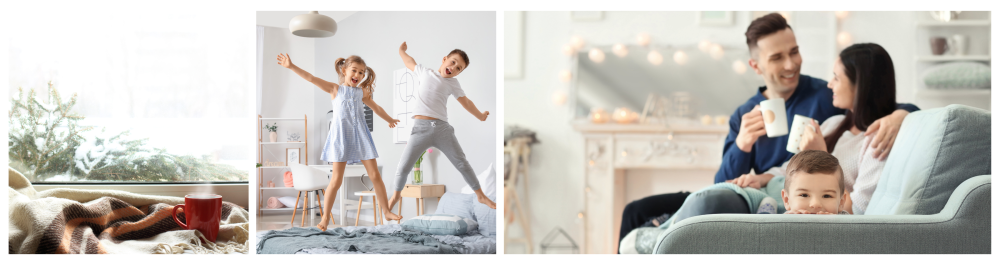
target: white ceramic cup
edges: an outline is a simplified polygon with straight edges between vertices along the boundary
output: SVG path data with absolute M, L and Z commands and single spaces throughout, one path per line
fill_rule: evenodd
M 951 47 L 953 54 L 961 56 L 967 54 L 968 41 L 968 37 L 966 35 L 956 34 L 951 37 L 949 41 L 949 46 Z
M 788 125 L 785 106 L 785 102 L 783 98 L 778 97 L 778 98 L 771 99 L 760 102 L 760 110 L 762 114 L 765 125 L 765 129 L 767 136 L 771 138 L 783 136 L 788 134 Z
M 805 130 L 811 130 L 815 131 L 815 127 L 810 124 L 813 119 L 806 116 L 800 115 L 794 115 L 792 123 L 789 138 L 787 143 L 786 150 L 791 153 L 796 154 L 801 151 L 800 149 L 800 142 Z

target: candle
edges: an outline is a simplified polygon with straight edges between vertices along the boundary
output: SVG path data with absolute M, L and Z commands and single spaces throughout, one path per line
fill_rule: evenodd
M 602 108 L 593 108 L 591 112 L 590 118 L 593 123 L 603 123 L 607 122 L 610 118 L 608 113 Z
M 632 123 L 637 117 L 637 113 L 634 112 L 624 107 L 620 107 L 622 108 L 617 108 L 614 113 L 614 120 L 619 123 L 623 124 Z

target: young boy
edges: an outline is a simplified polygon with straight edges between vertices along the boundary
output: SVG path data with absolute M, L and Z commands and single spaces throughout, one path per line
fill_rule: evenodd
M 808 150 L 799 153 L 791 158 L 788 165 L 788 170 L 783 189 L 781 193 L 786 210 L 785 214 L 851 214 L 851 199 L 845 191 L 843 175 L 843 171 L 837 158 L 827 152 L 814 150 Z
M 422 152 L 430 147 L 435 147 L 445 154 L 476 194 L 479 202 L 495 209 L 495 203 L 482 192 L 477 177 L 456 138 L 453 127 L 447 122 L 447 113 L 446 108 L 449 95 L 454 96 L 465 109 L 481 121 L 485 121 L 489 115 L 488 111 L 480 112 L 472 101 L 466 97 L 464 92 L 455 77 L 466 69 L 469 63 L 469 59 L 465 52 L 459 49 L 452 50 L 448 55 L 443 58 L 441 66 L 435 71 L 422 65 L 418 65 L 414 59 L 406 53 L 407 47 L 405 42 L 399 47 L 399 54 L 407 68 L 416 74 L 419 84 L 415 91 L 417 98 L 413 116 L 415 120 L 409 140 L 403 152 L 396 174 L 395 192 L 390 200 L 389 209 L 393 208 L 395 204 L 400 198 L 408 175 L 417 159 Z M 493 183 L 485 183 L 485 185 L 496 185 Z

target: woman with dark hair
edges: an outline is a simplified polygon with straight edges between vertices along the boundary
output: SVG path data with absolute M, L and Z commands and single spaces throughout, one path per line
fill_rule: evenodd
M 893 63 L 888 53 L 881 46 L 871 43 L 851 45 L 841 52 L 834 66 L 834 77 L 827 85 L 833 92 L 833 107 L 846 110 L 845 114 L 831 116 L 820 125 L 813 121 L 813 129 L 808 129 L 803 133 L 800 144 L 800 150 L 824 150 L 838 158 L 843 169 L 845 190 L 849 192 L 847 210 L 853 214 L 863 214 L 876 186 L 886 161 L 874 158 L 872 154 L 876 149 L 869 146 L 876 133 L 864 134 L 875 121 L 891 114 L 897 109 L 895 90 L 895 79 Z M 738 178 L 711 186 L 690 195 L 674 214 L 657 226 L 663 229 L 674 223 L 693 216 L 716 213 L 782 213 L 785 209 L 780 199 L 780 191 L 784 181 L 786 163 L 780 167 L 775 167 L 760 175 L 744 175 Z M 633 253 L 637 238 L 628 239 L 627 235 L 621 246 L 622 253 Z M 717 209 L 726 209 L 726 212 L 716 212 Z
M 895 77 L 892 59 L 884 48 L 874 43 L 853 44 L 841 52 L 833 67 L 834 76 L 827 85 L 833 92 L 832 104 L 837 108 L 846 110 L 845 114 L 832 116 L 820 125 L 813 121 L 812 130 L 805 130 L 800 141 L 800 150 L 819 150 L 829 152 L 840 160 L 844 172 L 845 188 L 849 193 L 849 211 L 853 214 L 863 214 L 874 191 L 883 167 L 886 161 L 872 158 L 870 154 L 875 150 L 867 146 L 873 138 L 865 135 L 874 121 L 893 113 L 897 108 L 895 88 Z M 769 170 L 765 173 L 755 177 L 766 180 L 760 186 L 765 186 L 776 175 L 785 176 L 786 162 L 782 167 Z M 745 180 L 751 176 L 745 175 L 728 182 L 743 187 L 751 186 Z
M 873 151 L 866 147 L 871 138 L 863 135 L 874 121 L 892 113 L 896 108 L 895 78 L 893 63 L 890 56 L 880 45 L 872 43 L 862 43 L 853 45 L 843 50 L 834 65 L 834 78 L 827 84 L 833 91 L 833 105 L 838 108 L 847 110 L 846 114 L 833 116 L 824 122 L 823 126 L 815 126 L 816 130 L 804 132 L 800 146 L 800 150 L 820 150 L 829 152 L 839 159 L 844 170 L 845 187 L 850 193 L 850 199 L 853 203 L 851 212 L 855 214 L 863 214 L 878 182 L 885 160 L 874 159 L 863 154 Z M 833 130 L 824 131 L 824 126 Z

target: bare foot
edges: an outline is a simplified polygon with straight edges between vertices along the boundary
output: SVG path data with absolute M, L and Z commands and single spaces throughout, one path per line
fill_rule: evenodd
M 317 228 L 322 231 L 326 231 L 329 220 L 329 219 L 325 213 L 323 216 L 322 214 L 321 220 L 319 224 L 317 224 Z
M 402 217 L 393 213 L 390 211 L 383 211 L 383 215 L 385 216 L 386 220 L 393 221 L 400 221 Z
M 399 200 L 400 199 L 399 192 L 394 192 L 394 193 L 390 199 L 389 200 L 388 210 L 391 211 Z
M 486 205 L 492 209 L 496 209 L 496 206 L 494 202 L 487 197 L 485 196 L 477 196 L 479 202 Z

